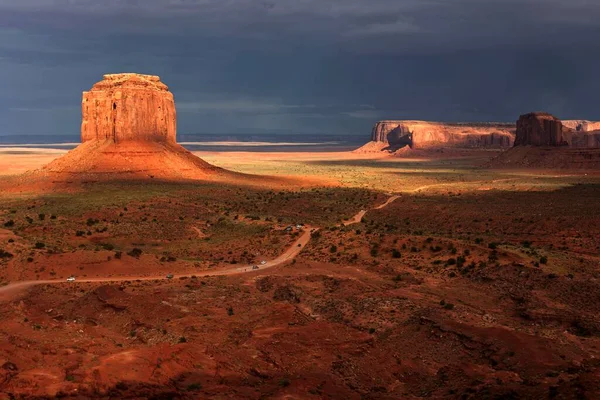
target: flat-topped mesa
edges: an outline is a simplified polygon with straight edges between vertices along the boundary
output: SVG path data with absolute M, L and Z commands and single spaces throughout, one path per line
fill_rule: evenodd
M 538 146 L 565 146 L 570 144 L 567 135 L 563 135 L 563 126 L 560 120 L 556 117 L 548 113 L 540 112 L 535 112 L 521 115 L 517 123 L 517 129 L 516 133 L 515 146 L 523 146 L 527 145 Z
M 103 75 L 103 80 L 94 84 L 91 90 L 83 93 L 81 136 L 82 142 L 111 140 L 116 143 L 128 141 L 153 141 L 176 143 L 176 115 L 174 99 L 172 94 L 158 76 L 132 73 L 121 73 Z
M 514 139 L 514 124 L 498 123 L 450 123 L 408 120 L 387 120 L 377 122 L 373 128 L 371 135 L 371 141 L 386 144 L 393 148 L 408 146 L 415 149 L 441 148 L 446 147 L 469 148 L 486 148 L 491 147 L 504 148 L 512 146 Z

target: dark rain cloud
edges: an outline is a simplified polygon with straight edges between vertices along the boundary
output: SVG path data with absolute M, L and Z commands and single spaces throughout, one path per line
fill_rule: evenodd
M 581 0 L 145 0 L 0 0 L 0 74 L 4 83 L 0 96 L 0 134 L 25 133 L 77 133 L 80 115 L 79 108 L 80 94 L 107 72 L 131 71 L 160 74 L 176 95 L 181 133 L 204 132 L 226 133 L 267 131 L 293 133 L 324 132 L 366 135 L 374 120 L 385 118 L 449 120 L 513 120 L 522 112 L 544 109 L 566 118 L 600 119 L 596 96 L 600 85 L 595 78 L 600 55 L 600 2 Z

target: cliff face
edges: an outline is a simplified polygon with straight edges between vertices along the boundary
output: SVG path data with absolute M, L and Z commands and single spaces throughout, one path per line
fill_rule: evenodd
M 173 96 L 157 76 L 126 73 L 104 75 L 104 79 L 94 85 L 90 91 L 83 93 L 81 134 L 82 144 L 62 157 L 55 160 L 44 167 L 44 171 L 56 181 L 115 179 L 143 179 L 150 178 L 173 179 L 203 179 L 209 175 L 220 174 L 224 171 L 207 163 L 194 155 L 176 143 L 176 114 Z
M 104 75 L 104 79 L 94 85 L 90 91 L 83 93 L 81 134 L 82 142 L 94 140 L 110 140 L 117 142 L 136 140 L 169 142 L 176 143 L 176 114 L 173 96 L 166 85 L 161 82 L 158 76 L 127 73 Z
M 563 120 L 562 123 L 563 127 L 570 130 L 578 132 L 591 132 L 600 130 L 600 122 L 595 121 L 581 120 Z
M 517 129 L 516 133 L 515 146 L 531 145 L 534 146 L 558 146 L 569 145 L 565 137 L 563 137 L 563 126 L 560 120 L 551 114 L 538 112 L 521 115 L 517 123 Z
M 443 123 L 420 121 L 380 121 L 374 126 L 371 136 L 372 141 L 388 144 L 392 147 L 398 147 L 407 146 L 423 149 L 441 147 L 478 148 L 485 148 L 490 147 L 499 148 L 510 147 L 514 144 L 515 130 L 514 125 L 498 123 Z

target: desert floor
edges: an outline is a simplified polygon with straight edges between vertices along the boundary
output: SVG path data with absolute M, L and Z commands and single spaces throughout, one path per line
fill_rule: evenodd
M 482 169 L 496 151 L 449 151 L 405 157 L 388 157 L 349 153 L 196 152 L 209 163 L 239 172 L 289 178 L 296 186 L 272 187 L 216 182 L 102 182 L 40 195 L 33 186 L 24 191 L 0 193 L 0 398 L 47 398 L 51 396 L 78 398 L 295 398 L 397 399 L 402 398 L 520 398 L 600 398 L 600 173 L 569 170 Z M 0 148 L 0 184 L 9 182 L 16 174 L 42 167 L 64 151 L 32 148 Z

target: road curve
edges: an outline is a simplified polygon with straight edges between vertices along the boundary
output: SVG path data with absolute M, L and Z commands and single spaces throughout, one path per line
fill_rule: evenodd
M 302 251 L 311 238 L 311 233 L 319 229 L 306 226 L 302 233 L 285 252 L 276 258 L 267 262 L 263 265 L 259 265 L 259 271 L 279 266 L 292 260 Z M 63 279 L 55 279 L 51 280 L 41 280 L 19 281 L 0 287 L 0 301 L 10 299 L 19 293 L 36 285 L 49 284 L 59 284 L 67 282 Z M 220 276 L 231 275 L 256 271 L 252 269 L 253 265 L 246 265 L 233 268 L 224 269 L 213 271 L 202 271 L 192 274 L 174 274 L 173 278 L 189 278 L 195 275 L 200 276 Z M 115 282 L 132 281 L 147 281 L 161 279 L 165 279 L 165 275 L 160 275 L 156 276 L 137 276 L 115 277 L 101 277 L 77 279 L 77 283 Z
M 283 253 L 275 259 L 267 261 L 264 265 L 260 265 L 258 271 L 279 266 L 293 260 L 304 248 L 309 242 L 311 238 L 311 233 L 316 231 L 320 228 L 313 228 L 305 226 L 303 232 L 295 242 Z M 0 301 L 10 300 L 23 291 L 37 285 L 50 284 L 61 284 L 65 283 L 65 279 L 56 279 L 52 280 L 41 280 L 19 281 L 0 287 Z M 156 275 L 153 276 L 102 277 L 77 279 L 76 283 L 105 283 L 131 281 L 147 281 L 165 279 L 165 275 Z M 174 274 L 172 278 L 189 278 L 193 276 L 223 276 L 253 272 L 252 265 L 246 265 L 233 268 L 222 269 L 214 271 L 200 271 L 194 274 Z M 369 210 L 361 210 L 353 217 L 341 225 L 345 226 L 361 222 L 362 218 Z M 387 206 L 401 196 L 393 195 L 382 204 L 372 209 L 381 209 Z

